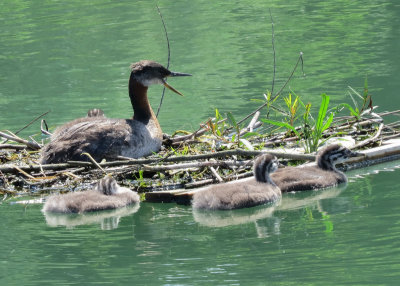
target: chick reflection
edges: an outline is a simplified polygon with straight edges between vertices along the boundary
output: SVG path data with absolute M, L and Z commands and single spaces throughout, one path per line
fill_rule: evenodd
M 113 210 L 104 211 L 100 212 L 92 212 L 81 214 L 71 214 L 57 213 L 45 212 L 44 214 L 46 221 L 47 225 L 52 227 L 63 226 L 67 228 L 73 228 L 80 225 L 99 224 L 102 230 L 107 230 L 116 229 L 118 226 L 121 218 L 127 216 L 131 215 L 135 213 L 139 210 L 139 203 L 131 205 Z
M 99 180 L 92 190 L 71 193 L 60 195 L 52 195 L 47 198 L 42 210 L 45 216 L 48 226 L 57 226 L 62 225 L 70 228 L 78 225 L 100 223 L 102 230 L 117 228 L 121 217 L 135 213 L 139 208 L 140 197 L 137 193 L 118 185 L 115 179 L 107 174 L 103 179 Z
M 274 206 L 265 207 L 257 206 L 259 207 L 248 208 L 236 210 L 222 211 L 212 211 L 212 212 L 205 210 L 193 208 L 193 216 L 195 221 L 205 226 L 212 227 L 223 227 L 233 225 L 246 224 L 244 223 L 254 222 L 260 219 L 271 217 L 273 213 L 275 208 Z
M 261 206 L 245 209 L 226 211 L 214 211 L 212 212 L 193 208 L 192 212 L 195 221 L 204 226 L 211 227 L 223 227 L 242 224 L 255 223 L 256 232 L 258 237 L 265 237 L 269 236 L 269 232 L 276 234 L 280 234 L 280 218 L 273 215 L 277 211 L 291 211 L 306 207 L 315 207 L 320 212 L 325 214 L 331 212 L 326 210 L 325 210 L 322 201 L 337 197 L 346 188 L 343 186 L 316 191 L 311 191 L 285 194 L 280 201 L 273 205 L 267 206 Z M 343 213 L 348 210 L 342 209 Z
M 106 175 L 103 179 L 99 180 L 95 187 L 91 190 L 60 195 L 52 195 L 47 198 L 42 210 L 44 212 L 67 213 L 81 213 L 114 209 L 126 206 L 132 204 L 137 204 L 141 201 L 139 195 L 127 188 L 119 186 L 114 178 L 108 175 Z

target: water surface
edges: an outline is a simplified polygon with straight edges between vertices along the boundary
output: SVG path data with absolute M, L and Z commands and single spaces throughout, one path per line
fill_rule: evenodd
M 44 283 L 55 285 L 96 284 L 175 285 L 297 285 L 301 284 L 332 285 L 396 285 L 400 271 L 400 259 L 399 250 L 400 229 L 398 222 L 400 218 L 399 193 L 393 186 L 391 178 L 399 174 L 398 166 L 392 163 L 380 166 L 379 173 L 375 168 L 349 173 L 350 181 L 347 186 L 319 191 L 285 195 L 280 204 L 233 211 L 207 212 L 193 211 L 190 206 L 178 206 L 174 204 L 162 204 L 142 203 L 139 209 L 130 208 L 117 214 L 109 214 L 113 219 L 101 217 L 68 216 L 68 220 L 45 217 L 40 211 L 41 205 L 22 206 L 5 203 L 0 206 L 2 251 L 0 255 L 0 281 L 2 285 L 40 285 Z
M 269 13 L 271 8 L 275 26 L 276 70 L 275 91 L 281 88 L 294 67 L 300 52 L 304 52 L 305 78 L 299 68 L 288 86 L 302 97 L 304 102 L 319 103 L 319 95 L 324 92 L 332 96 L 333 103 L 351 102 L 347 86 L 351 85 L 361 92 L 367 75 L 369 83 L 369 90 L 374 96 L 374 103 L 383 109 L 391 109 L 399 87 L 397 76 L 399 69 L 400 7 L 396 1 L 372 1 L 367 4 L 362 2 L 312 1 L 305 4 L 300 1 L 280 2 L 243 1 L 236 3 L 213 3 L 197 0 L 189 3 L 185 1 L 164 1 L 159 3 L 167 25 L 171 47 L 171 69 L 194 74 L 192 78 L 178 78 L 170 81 L 185 97 L 168 92 L 160 115 L 160 123 L 164 131 L 170 133 L 177 129 L 195 129 L 202 120 L 214 115 L 214 109 L 219 108 L 222 113 L 230 111 L 239 119 L 261 104 L 251 99 L 263 99 L 262 94 L 272 89 L 273 67 L 273 53 L 271 41 L 271 21 Z M 85 115 L 89 108 L 102 108 L 109 117 L 132 117 L 132 112 L 127 93 L 130 63 L 143 59 L 151 59 L 167 64 L 167 47 L 163 28 L 154 3 L 146 1 L 107 2 L 109 1 L 48 1 L 42 2 L 20 1 L 3 1 L 0 5 L 1 32 L 0 61 L 0 126 L 15 131 L 37 116 L 47 111 L 52 111 L 46 118 L 51 126 L 56 126 L 71 119 Z M 157 108 L 160 98 L 161 86 L 150 88 L 150 101 Z M 24 133 L 31 134 L 38 130 L 38 123 Z

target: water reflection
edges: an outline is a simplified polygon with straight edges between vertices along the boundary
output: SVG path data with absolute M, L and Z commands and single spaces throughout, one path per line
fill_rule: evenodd
M 135 213 L 139 210 L 140 206 L 139 204 L 134 204 L 125 207 L 112 210 L 108 211 L 92 212 L 81 214 L 65 214 L 45 212 L 44 214 L 46 221 L 47 225 L 52 227 L 63 226 L 69 229 L 82 225 L 96 224 L 100 224 L 101 230 L 110 230 L 118 228 L 119 223 L 121 218 L 127 216 L 131 215 Z
M 330 199 L 337 198 L 346 187 L 346 184 L 336 187 L 318 191 L 313 191 L 284 194 L 280 201 L 272 205 L 266 205 L 236 210 L 224 211 L 209 211 L 198 209 L 192 209 L 193 217 L 196 222 L 204 226 L 211 227 L 223 227 L 243 224 L 254 223 L 258 238 L 268 237 L 270 232 L 277 235 L 280 233 L 281 214 L 275 216 L 275 212 L 291 211 L 308 207 L 315 207 L 322 216 L 326 216 L 330 213 L 344 213 L 348 212 L 350 207 L 345 198 L 334 203 L 326 203 Z
M 193 214 L 194 220 L 202 225 L 210 227 L 223 227 L 227 226 L 243 224 L 257 221 L 258 220 L 266 218 L 271 217 L 275 209 L 275 206 L 265 205 L 264 206 L 260 206 L 249 208 L 234 210 L 216 210 L 214 211 L 198 209 L 193 208 Z

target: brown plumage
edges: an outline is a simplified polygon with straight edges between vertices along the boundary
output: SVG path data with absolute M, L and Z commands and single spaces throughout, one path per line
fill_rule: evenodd
M 278 162 L 275 156 L 265 154 L 258 157 L 255 161 L 253 169 L 256 182 L 249 184 L 246 182 L 235 182 L 219 184 L 211 186 L 204 190 L 198 192 L 194 194 L 192 203 L 193 207 L 197 209 L 226 210 L 250 207 L 278 200 L 281 196 L 281 191 L 270 178 L 270 173 L 274 172 L 278 167 Z
M 271 175 L 272 179 L 281 190 L 282 192 L 301 191 L 325 188 L 347 182 L 347 176 L 336 168 L 335 165 L 350 157 L 360 156 L 361 154 L 353 152 L 348 149 L 337 144 L 333 144 L 320 151 L 316 159 L 317 166 L 295 167 L 286 167 L 278 170 L 273 174 Z
M 120 187 L 112 177 L 107 175 L 107 176 L 100 180 L 92 190 L 71 193 L 59 195 L 52 195 L 47 198 L 42 211 L 45 212 L 68 213 L 80 213 L 104 210 L 114 209 L 126 206 L 135 203 L 139 203 L 140 199 L 138 194 L 124 187 Z
M 181 94 L 176 90 L 165 82 L 165 77 L 184 76 L 189 76 L 190 74 L 179 73 L 170 71 L 154 61 L 144 60 L 131 65 L 131 73 L 129 83 L 129 94 L 134 113 L 133 119 L 112 119 L 101 116 L 99 111 L 93 112 L 89 110 L 88 117 L 76 119 L 56 129 L 51 138 L 51 142 L 43 147 L 41 151 L 41 164 L 64 162 L 70 160 L 85 160 L 86 158 L 80 155 L 84 152 L 89 153 L 95 160 L 100 161 L 104 158 L 107 159 L 114 159 L 119 156 L 137 158 L 149 155 L 160 150 L 163 136 L 159 123 L 149 103 L 147 96 L 148 86 L 152 84 L 161 83 L 176 93 Z

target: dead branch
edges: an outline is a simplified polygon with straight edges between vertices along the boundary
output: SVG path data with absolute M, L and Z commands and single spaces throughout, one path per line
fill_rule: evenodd
M 350 148 L 353 149 L 357 149 L 365 146 L 375 141 L 381 134 L 381 132 L 384 126 L 384 124 L 380 124 L 376 133 L 374 136 L 361 142 L 360 142 L 352 147 Z
M 39 144 L 32 142 L 26 140 L 19 137 L 15 135 L 10 135 L 3 132 L 0 132 L 0 136 L 6 139 L 14 141 L 18 143 L 24 144 L 29 148 L 34 150 L 38 150 L 42 147 Z
M 171 170 L 183 169 L 196 168 L 208 167 L 227 166 L 242 166 L 247 164 L 249 162 L 245 161 L 228 160 L 224 161 L 212 161 L 196 162 L 179 164 L 165 165 L 154 166 L 144 165 L 141 169 L 145 171 L 150 171 L 157 172 Z
M 107 174 L 107 173 L 99 164 L 89 153 L 86 152 L 81 154 L 87 156 L 92 163 L 99 169 L 104 173 Z
M 214 167 L 209 167 L 210 170 L 215 179 L 217 179 L 218 182 L 223 182 L 223 180 L 219 174 L 217 172 Z
M 206 180 L 202 180 L 185 184 L 184 187 L 186 189 L 196 188 L 210 184 L 214 183 L 214 180 L 212 179 L 204 179 Z M 224 181 L 230 181 L 245 178 L 253 176 L 253 172 L 251 171 L 249 172 L 248 172 L 236 175 L 230 175 L 223 178 Z
M 27 147 L 26 145 L 22 145 L 10 144 L 0 144 L 0 149 L 10 149 L 19 150 L 26 149 Z
M 46 120 L 42 119 L 41 122 L 41 130 L 42 134 L 50 136 L 53 134 L 48 131 L 48 126 Z

